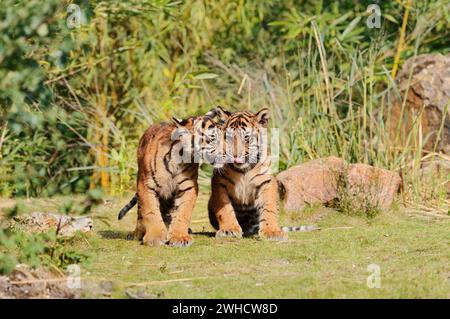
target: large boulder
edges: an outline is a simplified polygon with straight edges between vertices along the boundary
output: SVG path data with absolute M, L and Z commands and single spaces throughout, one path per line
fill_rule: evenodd
M 389 125 L 389 130 L 391 138 L 399 137 L 398 141 L 402 146 L 406 144 L 410 132 L 415 132 L 412 136 L 417 142 L 422 141 L 423 145 L 425 151 L 435 151 L 450 154 L 450 56 L 444 56 L 440 54 L 423 54 L 407 60 L 396 78 L 397 89 L 391 90 L 389 94 L 389 101 L 391 105 L 391 111 Z M 420 128 L 416 126 L 416 130 L 413 130 L 414 122 L 420 123 Z M 404 94 L 407 98 L 402 112 Z M 420 122 L 416 121 L 418 115 L 422 114 Z
M 335 157 L 328 157 L 307 162 L 290 168 L 277 176 L 283 205 L 285 211 L 300 211 L 308 204 L 327 204 L 332 203 L 338 206 L 348 205 L 353 210 L 367 211 L 372 210 L 385 210 L 390 208 L 401 183 L 401 177 L 395 172 L 363 164 L 348 164 L 342 159 Z
M 286 211 L 299 211 L 307 204 L 324 203 L 328 203 L 337 197 L 338 192 L 337 183 L 344 169 L 345 163 L 342 159 L 335 157 L 327 157 L 314 160 L 292 167 L 285 171 L 278 174 L 277 178 L 279 182 L 281 190 L 281 196 L 284 201 L 284 207 Z

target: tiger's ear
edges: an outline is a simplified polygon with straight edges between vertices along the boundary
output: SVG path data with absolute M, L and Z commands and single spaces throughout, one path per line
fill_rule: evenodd
M 268 122 L 270 117 L 270 113 L 268 108 L 264 108 L 255 114 L 255 118 L 257 119 L 258 123 L 264 127 L 266 127 L 268 126 Z
M 213 119 L 217 117 L 219 121 L 220 124 L 223 124 L 228 118 L 231 114 L 232 113 L 224 109 L 220 106 L 217 106 L 217 107 L 211 110 L 205 114 L 205 116 L 210 118 Z
M 179 119 L 174 117 L 172 117 L 172 121 L 176 126 L 180 128 L 185 127 L 185 126 L 187 122 L 187 121 L 183 119 Z

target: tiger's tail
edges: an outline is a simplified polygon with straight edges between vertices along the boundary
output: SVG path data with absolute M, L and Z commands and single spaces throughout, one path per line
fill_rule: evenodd
M 118 215 L 118 220 L 121 220 L 128 212 L 130 210 L 137 204 L 138 198 L 137 194 L 135 194 L 128 204 L 123 207 L 120 211 Z
M 303 225 L 301 226 L 286 226 L 282 227 L 282 230 L 285 232 L 306 232 L 311 231 L 320 230 L 320 228 L 316 226 L 312 225 Z
M 299 226 L 285 226 L 281 229 L 285 232 L 306 232 L 311 231 L 320 230 L 320 228 L 316 226 L 312 225 L 303 225 Z M 286 189 L 284 185 L 277 179 L 278 187 L 278 192 L 281 200 L 284 200 L 286 196 Z

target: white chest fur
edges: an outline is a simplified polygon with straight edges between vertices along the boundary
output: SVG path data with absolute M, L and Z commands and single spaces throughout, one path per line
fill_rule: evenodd
M 252 205 L 255 200 L 255 185 L 251 181 L 253 174 L 246 173 L 248 174 L 240 174 L 238 178 L 235 181 L 233 199 L 237 200 L 238 204 L 243 205 Z

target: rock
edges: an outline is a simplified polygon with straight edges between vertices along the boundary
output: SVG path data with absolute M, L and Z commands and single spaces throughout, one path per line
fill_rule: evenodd
M 36 298 L 80 298 L 79 290 L 67 288 L 67 278 L 59 274 L 56 274 L 43 268 L 33 269 L 25 264 L 18 264 L 12 273 L 7 276 L 0 276 L 0 298 L 17 298 L 21 299 Z
M 0 299 L 8 299 L 10 295 L 10 289 L 9 278 L 6 276 L 0 276 Z
M 289 168 L 289 169 L 277 175 L 277 178 L 282 187 L 281 196 L 284 200 L 284 209 L 287 211 L 298 211 L 304 208 L 305 204 L 325 203 L 329 202 L 337 197 L 337 182 L 344 169 L 345 162 L 341 159 L 334 156 L 315 160 Z
M 114 289 L 114 281 L 104 280 L 100 281 L 82 280 L 81 282 L 80 293 L 82 298 L 92 299 L 95 298 L 97 299 L 102 298 L 110 298 Z
M 151 294 L 150 294 L 147 292 L 142 288 L 134 289 L 136 288 L 128 288 L 125 290 L 125 294 L 128 298 L 133 299 L 153 299 L 158 298 L 158 296 Z
M 285 211 L 301 211 L 306 204 L 334 204 L 335 206 L 350 205 L 352 209 L 367 211 L 373 209 L 385 210 L 391 206 L 401 183 L 401 177 L 394 172 L 364 164 L 353 164 L 349 165 L 342 159 L 335 157 L 328 157 L 315 160 L 292 167 L 277 176 L 280 187 L 280 195 L 283 201 Z
M 98 282 L 89 280 L 80 279 L 80 283 L 79 287 L 73 286 L 73 279 L 69 278 L 70 273 L 68 271 L 65 275 L 62 271 L 52 271 L 41 266 L 36 269 L 24 264 L 18 264 L 12 272 L 8 275 L 0 276 L 0 299 L 12 299 L 16 298 L 20 299 L 37 298 L 41 299 L 46 298 L 66 299 L 85 298 L 110 298 L 115 284 L 110 280 Z
M 23 215 L 15 217 L 15 221 L 20 225 L 24 227 L 26 231 L 35 232 L 43 232 L 51 230 L 51 229 L 58 230 L 58 235 L 69 237 L 74 235 L 77 231 L 86 232 L 90 231 L 93 226 L 92 218 L 83 216 L 79 217 L 73 217 L 65 215 L 61 215 L 50 213 L 34 212 L 29 215 Z
M 401 177 L 396 173 L 388 170 L 375 167 L 365 164 L 351 164 L 345 171 L 345 176 L 347 184 L 342 188 L 339 189 L 339 194 L 338 199 L 342 201 L 344 197 L 352 203 L 353 209 L 358 209 L 366 211 L 372 209 L 385 210 L 390 208 L 401 183 Z
M 389 124 L 389 132 L 392 139 L 396 138 L 398 123 L 401 123 L 399 134 L 399 141 L 401 145 L 405 145 L 410 132 L 416 132 L 413 136 L 416 142 L 423 141 L 424 150 L 429 151 L 434 151 L 436 146 L 436 151 L 450 154 L 450 56 L 444 56 L 440 54 L 424 54 L 410 59 L 406 61 L 396 79 L 399 92 L 392 90 L 389 93 L 389 100 L 392 105 Z M 413 130 L 413 123 L 416 118 L 423 111 L 421 118 L 421 134 L 419 129 Z M 402 117 L 402 101 L 408 88 L 410 72 L 412 71 L 412 76 L 409 88 L 406 95 L 406 103 Z M 442 125 L 443 116 L 445 116 L 444 124 L 441 132 L 439 141 L 437 141 L 438 133 Z

